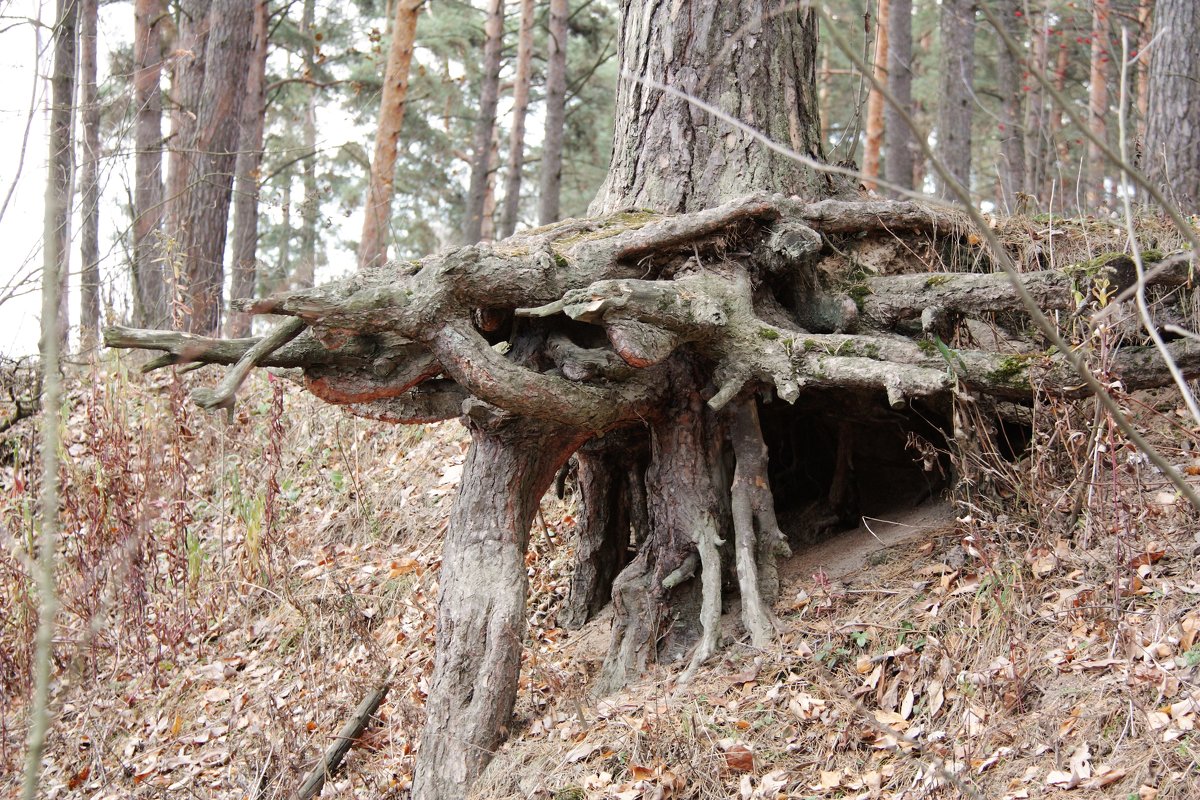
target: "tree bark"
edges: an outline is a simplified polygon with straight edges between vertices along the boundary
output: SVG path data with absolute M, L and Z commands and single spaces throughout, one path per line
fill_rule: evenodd
M 937 154 L 945 165 L 951 177 L 969 191 L 971 187 L 971 167 L 972 123 L 975 100 L 973 79 L 976 0 L 943 0 L 940 16 L 942 59 L 941 103 L 939 107 L 937 127 Z M 946 200 L 956 197 L 939 177 L 938 195 Z
M 998 176 L 1004 208 L 1011 214 L 1017 209 L 1018 193 L 1025 193 L 1025 138 L 1021 73 L 1022 67 L 1005 47 L 1000 47 L 997 57 L 997 84 L 1001 99 L 1000 160 L 998 166 Z M 995 0 L 995 9 L 1007 33 L 1018 41 L 1024 40 L 1018 15 L 1023 13 L 1020 0 Z
M 519 212 L 525 142 L 525 126 L 529 97 L 533 39 L 534 0 L 521 0 L 517 64 L 514 82 L 514 107 L 502 211 L 498 238 L 503 239 L 512 235 L 515 231 Z
M 183 279 L 182 254 L 196 155 L 195 148 L 196 122 L 198 118 L 203 87 L 210 22 L 208 18 L 212 0 L 182 0 L 179 4 L 178 45 L 173 57 L 171 93 L 171 121 L 165 203 L 165 257 L 171 262 L 165 265 L 165 273 L 176 282 Z M 182 294 L 181 287 L 171 286 L 171 294 Z M 178 298 L 170 296 L 167 303 L 173 303 Z
M 411 64 L 417 21 L 424 0 L 399 0 L 396 5 L 385 75 L 374 153 L 371 164 L 363 227 L 358 254 L 359 269 L 386 262 L 387 258 L 392 198 L 398 143 L 406 108 Z
M 303 198 L 300 209 L 301 228 L 299 253 L 294 273 L 290 277 L 290 284 L 297 289 L 314 286 L 316 265 L 318 254 L 318 222 L 320 214 L 320 199 L 317 178 L 317 144 L 316 99 L 317 87 L 310 83 L 305 85 L 305 102 L 301 128 L 304 157 L 301 168 L 301 182 L 303 189 Z M 304 0 L 299 34 L 303 43 L 303 63 L 304 77 L 311 81 L 315 79 L 317 43 L 313 29 L 315 20 L 316 0 Z
M 874 179 L 880 176 L 880 161 L 885 138 L 884 117 L 885 100 L 881 92 L 872 86 L 868 97 L 866 131 L 866 139 L 863 170 L 865 177 L 864 183 L 869 190 L 877 189 Z M 878 0 L 877 11 L 875 18 L 876 34 L 873 63 L 875 80 L 882 86 L 888 86 L 889 52 L 889 0 Z
M 71 223 L 70 207 L 74 184 L 75 158 L 73 142 L 73 128 L 75 116 L 75 85 L 77 62 L 77 33 L 79 0 L 58 0 L 54 38 L 54 63 L 51 78 L 51 94 L 47 196 L 46 204 L 47 228 L 54 231 L 54 247 L 46 246 L 46 251 L 55 253 L 54 275 L 58 286 L 58 304 L 56 318 L 58 354 L 65 351 L 69 329 L 68 279 L 70 259 Z
M 223 261 L 240 120 L 253 26 L 253 6 L 243 0 L 213 0 L 209 15 L 209 29 L 205 60 L 206 64 L 192 149 L 196 156 L 188 198 L 183 254 L 187 284 L 189 330 L 206 334 L 220 329 L 224 271 Z
M 246 93 L 241 111 L 238 152 L 235 165 L 231 294 L 233 298 L 246 298 L 255 295 L 257 279 L 258 212 L 260 190 L 259 175 L 263 154 L 263 139 L 266 109 L 265 76 L 267 53 L 267 0 L 257 0 L 254 5 L 252 53 L 246 83 Z M 250 335 L 252 316 L 241 312 L 233 312 L 228 316 L 226 335 L 235 338 Z
M 888 50 L 888 88 L 898 104 L 911 113 L 912 109 L 912 0 L 890 0 L 888 20 L 889 45 Z M 916 152 L 914 134 L 902 117 L 899 111 L 886 103 L 883 114 L 886 133 L 884 144 L 884 161 L 885 177 L 889 183 L 908 189 L 913 189 L 913 164 Z
M 632 530 L 636 530 L 639 544 L 646 536 L 644 523 L 646 452 L 648 432 L 640 426 L 626 432 L 615 432 L 591 441 L 576 453 L 577 481 L 580 495 L 574 556 L 568 598 L 560 617 L 561 624 L 570 630 L 581 627 L 607 604 L 610 598 L 614 579 L 627 562 Z
M 489 0 L 485 25 L 485 43 L 482 69 L 479 111 L 474 134 L 472 168 L 466 206 L 463 237 L 466 244 L 477 244 L 482 238 L 487 186 L 492 166 L 492 154 L 499 89 L 499 77 L 504 28 L 504 0 Z
M 1106 141 L 1109 115 L 1109 95 L 1108 86 L 1111 74 L 1109 28 L 1110 0 L 1093 0 L 1093 22 L 1091 36 L 1091 54 L 1089 88 L 1088 123 L 1091 133 L 1101 141 Z M 1108 202 L 1108 192 L 1105 184 L 1107 162 L 1103 152 L 1096 143 L 1089 141 L 1087 149 L 1087 160 L 1085 165 L 1086 187 L 1085 200 L 1087 211 L 1092 212 Z
M 778 191 L 810 198 L 831 192 L 832 184 L 793 159 L 770 150 L 746 133 L 718 119 L 682 97 L 641 81 L 652 81 L 712 105 L 736 119 L 751 120 L 758 131 L 802 154 L 821 158 L 815 84 L 817 56 L 815 11 L 787 5 L 782 12 L 766 1 L 738 3 L 688 3 L 684 14 L 675 5 L 636 0 L 623 3 L 619 48 L 620 63 L 635 76 L 622 78 L 617 87 L 615 139 L 609 172 L 589 211 L 595 215 L 626 208 L 647 208 L 671 213 L 710 207 L 751 190 Z
M 1053 149 L 1048 140 L 1048 113 L 1040 83 L 1035 80 L 1028 80 L 1021 88 L 1027 95 L 1025 122 L 1026 166 L 1026 192 L 1034 199 L 1042 193 L 1048 171 L 1048 155 Z M 1050 76 L 1049 58 L 1048 60 L 1050 33 L 1048 13 L 1044 7 L 1037 12 L 1036 24 L 1030 19 L 1031 39 L 1031 67 L 1045 75 Z
M 562 172 L 562 160 L 565 120 L 569 0 L 549 0 L 549 29 L 545 97 L 545 122 L 540 180 L 539 225 L 546 225 L 561 219 L 560 205 Z
M 678 659 L 695 645 L 694 665 L 711 655 L 715 647 L 720 613 L 720 546 L 729 534 L 729 477 L 724 473 L 721 450 L 724 439 L 721 424 L 702 396 L 703 380 L 695 362 L 683 357 L 667 365 L 672 394 L 659 418 L 651 422 L 651 457 L 646 479 L 649 532 L 634 560 L 617 575 L 613 587 L 614 623 L 609 647 L 598 684 L 599 692 L 613 692 L 641 674 L 655 661 Z M 702 581 L 691 580 L 698 572 L 705 573 Z
M 161 238 L 164 207 L 162 168 L 163 155 L 161 74 L 162 68 L 160 24 L 166 17 L 164 0 L 135 0 L 134 67 L 135 127 L 135 170 L 133 224 L 134 250 L 133 276 L 134 316 L 139 323 L 151 327 L 163 327 L 170 322 L 169 306 L 172 299 L 173 283 L 166 280 Z
M 1166 190 L 1167 195 L 1185 213 L 1200 213 L 1200 122 L 1196 117 L 1196 109 L 1200 107 L 1200 41 L 1196 36 L 1200 20 L 1200 6 L 1186 0 L 1158 0 L 1154 12 L 1156 43 L 1152 52 L 1149 117 L 1146 146 L 1147 174 Z
M 81 194 L 81 213 L 80 350 L 85 353 L 92 351 L 98 344 L 100 327 L 99 213 L 99 201 L 100 111 L 97 90 L 97 33 L 98 13 L 97 0 L 80 0 L 80 62 L 82 134 L 80 147 L 83 157 L 80 180 Z
M 1154 7 L 1154 0 L 1140 0 L 1138 8 L 1138 32 L 1136 57 L 1138 57 L 1136 102 L 1137 116 L 1137 142 L 1144 147 L 1146 139 L 1149 116 L 1149 95 L 1150 77 L 1153 53 L 1149 48 L 1154 35 L 1153 11 Z
M 434 676 L 426 704 L 427 716 L 413 788 L 413 800 L 444 800 L 466 797 L 471 782 L 480 774 L 507 733 L 515 700 L 526 621 L 525 599 L 527 586 L 525 555 L 530 525 L 540 500 L 561 465 L 588 434 L 499 415 L 477 408 L 478 414 L 467 423 L 473 438 L 443 546 Z

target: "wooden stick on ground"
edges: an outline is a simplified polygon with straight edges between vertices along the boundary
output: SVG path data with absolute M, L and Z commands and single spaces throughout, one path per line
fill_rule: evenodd
M 328 776 L 332 775 L 338 768 L 357 738 L 363 733 L 388 692 L 388 684 L 385 682 L 375 688 L 362 700 L 352 716 L 343 726 L 333 743 L 308 775 L 295 795 L 295 800 L 309 800 L 319 794 Z

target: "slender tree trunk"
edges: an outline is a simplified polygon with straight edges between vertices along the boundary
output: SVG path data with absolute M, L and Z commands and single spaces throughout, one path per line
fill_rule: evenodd
M 196 122 L 192 150 L 196 155 L 188 198 L 183 254 L 186 273 L 190 331 L 207 334 L 219 330 L 222 303 L 224 268 L 223 261 L 240 120 L 253 26 L 253 6 L 243 0 L 214 0 L 210 9 L 205 73 Z
M 468 244 L 478 243 L 482 238 L 484 210 L 487 185 L 492 165 L 492 153 L 499 89 L 499 77 L 504 27 L 504 0 L 489 0 L 485 28 L 486 37 L 482 70 L 479 112 L 475 129 L 471 177 L 467 198 L 464 229 L 464 241 Z
M 1026 191 L 1035 198 L 1043 189 L 1048 172 L 1047 155 L 1050 150 L 1047 141 L 1047 111 L 1040 83 L 1028 77 L 1021 90 L 1027 94 L 1025 121 L 1026 167 Z M 1031 61 L 1033 68 L 1049 77 L 1049 16 L 1044 8 L 1038 14 L 1036 25 L 1030 20 L 1031 36 Z
M 252 54 L 246 82 L 246 93 L 241 111 L 239 142 L 235 171 L 232 253 L 231 261 L 232 271 L 231 294 L 233 298 L 246 298 L 255 295 L 257 276 L 258 213 L 260 191 L 259 176 L 262 159 L 265 116 L 265 73 L 268 47 L 267 0 L 256 0 L 254 7 Z M 252 314 L 231 311 L 227 323 L 227 335 L 233 338 L 249 336 L 251 330 Z
M 1107 139 L 1107 126 L 1109 114 L 1109 77 L 1111 73 L 1109 31 L 1110 0 L 1093 0 L 1093 22 L 1091 38 L 1091 58 L 1089 88 L 1089 130 L 1103 142 Z M 1085 166 L 1086 204 L 1090 212 L 1107 203 L 1108 193 L 1105 185 L 1106 169 L 1106 159 L 1099 146 L 1089 141 Z
M 941 98 L 937 126 L 937 153 L 952 177 L 965 188 L 971 189 L 971 169 L 972 121 L 975 101 L 973 83 L 976 0 L 943 0 L 940 17 L 942 68 Z M 939 180 L 939 195 L 944 198 L 954 197 L 953 193 Z
M 998 172 L 1004 207 L 1011 213 L 1017 208 L 1017 193 L 1025 193 L 1025 141 L 1022 86 L 1021 79 L 1022 67 L 1005 47 L 1000 47 L 997 62 L 997 83 L 1001 99 L 1001 126 L 1000 147 L 1001 155 Z M 995 9 L 1007 33 L 1017 41 L 1022 41 L 1026 38 L 1022 32 L 1018 14 L 1023 14 L 1021 0 L 995 0 Z
M 569 0 L 549 0 L 549 29 L 545 97 L 545 123 L 539 193 L 539 225 L 545 225 L 557 221 L 561 215 L 560 210 L 566 91 Z
M 183 257 L 182 249 L 188 220 L 189 193 L 192 186 L 192 174 L 196 158 L 195 145 L 196 126 L 204 84 L 211 0 L 180 0 L 177 45 L 173 58 L 171 92 L 171 132 L 169 142 L 165 224 L 170 263 L 166 265 L 167 276 L 172 285 L 170 294 L 183 294 L 176 286 L 184 278 L 181 264 Z
M 160 26 L 166 15 L 164 0 L 135 0 L 134 72 L 135 120 L 135 175 L 133 221 L 134 255 L 133 274 L 134 316 L 140 325 L 153 328 L 166 327 L 170 322 L 168 281 L 165 276 L 161 241 L 164 195 L 162 172 L 163 155 L 161 74 L 162 68 Z
M 521 0 L 520 20 L 516 74 L 514 81 L 514 107 L 502 211 L 498 237 L 502 239 L 511 236 L 515 231 L 519 212 L 525 141 L 525 126 L 529 97 L 533 38 L 534 0 Z
M 530 526 L 540 500 L 561 465 L 588 434 L 506 417 L 469 421 L 472 441 L 443 546 L 434 675 L 426 704 L 427 716 L 412 794 L 414 800 L 449 800 L 466 797 L 470 783 L 480 774 L 507 733 L 515 700 L 526 621 L 525 599 L 527 586 L 525 556 Z
M 485 189 L 484 202 L 481 217 L 481 223 L 480 242 L 493 242 L 496 238 L 496 224 L 495 219 L 496 205 L 496 186 L 497 170 L 489 168 Z M 489 164 L 494 165 L 499 164 L 499 139 L 494 135 L 492 142 L 489 158 Z
M 1149 115 L 1146 146 L 1147 174 L 1164 188 L 1169 199 L 1177 204 L 1185 214 L 1200 213 L 1200 122 L 1196 115 L 1200 105 L 1200 41 L 1195 34 L 1200 28 L 1200 5 L 1188 0 L 1158 0 L 1154 12 L 1156 41 L 1151 68 Z
M 56 238 L 58 297 L 57 320 L 59 353 L 65 351 L 70 324 L 68 296 L 68 281 L 70 258 L 71 226 L 70 202 L 74 189 L 75 166 L 74 137 L 77 52 L 78 0 L 58 0 L 54 41 L 54 65 L 51 78 L 50 149 L 48 198 L 53 197 L 53 205 L 48 205 L 48 213 L 53 212 Z
M 888 19 L 888 70 L 887 77 L 889 91 L 900 105 L 911 113 L 912 109 L 912 62 L 913 58 L 912 41 L 912 0 L 890 0 Z M 913 188 L 913 163 L 916 151 L 913 133 L 898 111 L 889 104 L 884 104 L 884 124 L 886 132 L 884 164 L 885 176 L 888 182 L 906 189 Z
M 372 159 L 358 261 L 360 269 L 386 261 L 397 148 L 407 103 L 410 69 L 418 17 L 423 0 L 400 0 L 396 5 L 385 75 L 374 154 Z
M 884 118 L 885 101 L 882 93 L 872 86 L 868 97 L 866 131 L 866 142 L 864 156 L 865 185 L 872 190 L 877 188 L 874 178 L 878 178 L 880 174 L 880 162 L 885 137 Z M 889 50 L 889 0 L 878 0 L 876 23 L 876 36 L 874 52 L 874 78 L 883 87 L 888 85 Z
M 80 63 L 82 131 L 81 146 L 83 161 L 80 180 L 81 194 L 81 218 L 82 224 L 80 246 L 81 259 L 80 304 L 80 350 L 86 353 L 94 349 L 99 341 L 100 311 L 99 228 L 99 199 L 100 111 L 97 92 L 97 31 L 98 13 L 97 0 L 80 0 Z
M 292 212 L 292 177 L 290 172 L 283 175 L 281 211 L 281 218 L 278 259 L 277 265 L 273 275 L 271 291 L 277 291 L 285 288 L 291 275 L 291 265 L 292 255 L 291 250 L 292 228 L 291 224 Z
M 59 528 L 59 466 L 61 389 L 60 360 L 64 326 L 60 293 L 65 273 L 73 163 L 71 128 L 76 60 L 76 28 L 79 3 L 75 0 L 58 0 L 53 35 L 54 58 L 52 77 L 48 170 L 44 206 L 41 330 L 39 349 L 42 366 L 40 451 L 41 481 L 37 579 L 39 600 L 33 676 L 34 690 L 29 709 L 21 800 L 32 800 L 39 796 L 45 742 L 51 719 L 50 698 L 54 659 L 54 644 L 58 603 L 55 578 L 55 565 Z
M 1059 140 L 1062 127 L 1062 111 L 1051 104 L 1049 119 L 1047 145 L 1049 149 L 1046 177 L 1047 181 L 1042 194 L 1049 201 L 1051 195 L 1059 199 L 1061 210 L 1065 211 L 1069 207 L 1068 198 L 1074 197 L 1074 192 L 1068 192 L 1067 177 L 1064 173 L 1063 166 L 1066 162 L 1068 153 L 1067 143 Z M 1065 88 L 1069 66 L 1069 48 L 1065 42 L 1060 42 L 1054 74 L 1055 89 L 1061 94 Z
M 320 200 L 317 178 L 316 125 L 316 86 L 306 85 L 306 95 L 302 126 L 302 140 L 305 156 L 302 165 L 302 177 L 303 197 L 301 208 L 301 231 L 298 261 L 290 282 L 293 288 L 307 288 L 314 285 L 318 245 L 318 224 L 320 208 Z M 305 76 L 312 81 L 315 72 L 317 43 L 313 32 L 316 5 L 315 0 L 304 0 L 300 30 L 304 45 L 303 67 Z
M 1153 12 L 1154 0 L 1140 0 L 1138 11 L 1138 31 L 1137 54 L 1138 58 L 1136 104 L 1137 112 L 1137 137 L 1139 144 L 1144 145 L 1146 137 L 1148 122 L 1151 66 L 1153 58 L 1153 51 L 1148 49 L 1154 34 Z

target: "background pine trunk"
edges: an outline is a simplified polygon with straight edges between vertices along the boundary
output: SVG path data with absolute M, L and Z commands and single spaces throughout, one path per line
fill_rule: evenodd
M 387 238 L 390 225 L 392 196 L 398 143 L 406 108 L 413 48 L 418 17 L 423 0 L 399 0 L 396 6 L 385 74 L 374 153 L 371 164 L 363 227 L 358 254 L 359 269 L 387 261 Z
M 974 78 L 975 0 L 943 0 L 940 15 L 941 47 L 941 98 L 936 129 L 937 139 L 937 154 L 952 177 L 969 191 L 972 160 L 972 121 L 975 102 L 974 93 Z M 939 180 L 938 194 L 944 198 L 953 198 L 953 193 Z
M 492 165 L 493 140 L 495 131 L 504 26 L 504 0 L 489 0 L 485 30 L 485 42 L 479 110 L 476 122 L 473 143 L 472 168 L 467 198 L 463 239 L 468 244 L 478 243 L 483 236 L 484 218 L 488 182 Z

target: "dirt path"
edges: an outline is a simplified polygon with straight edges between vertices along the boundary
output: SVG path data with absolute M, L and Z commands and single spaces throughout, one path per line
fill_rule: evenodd
M 780 577 L 784 592 L 794 591 L 813 582 L 813 575 L 822 571 L 830 581 L 853 582 L 855 573 L 892 559 L 885 551 L 907 545 L 916 547 L 938 535 L 944 534 L 955 518 L 953 506 L 943 502 L 929 502 L 913 508 L 901 509 L 878 518 L 865 518 L 859 528 L 841 533 L 814 544 L 800 546 L 792 557 L 780 563 Z

